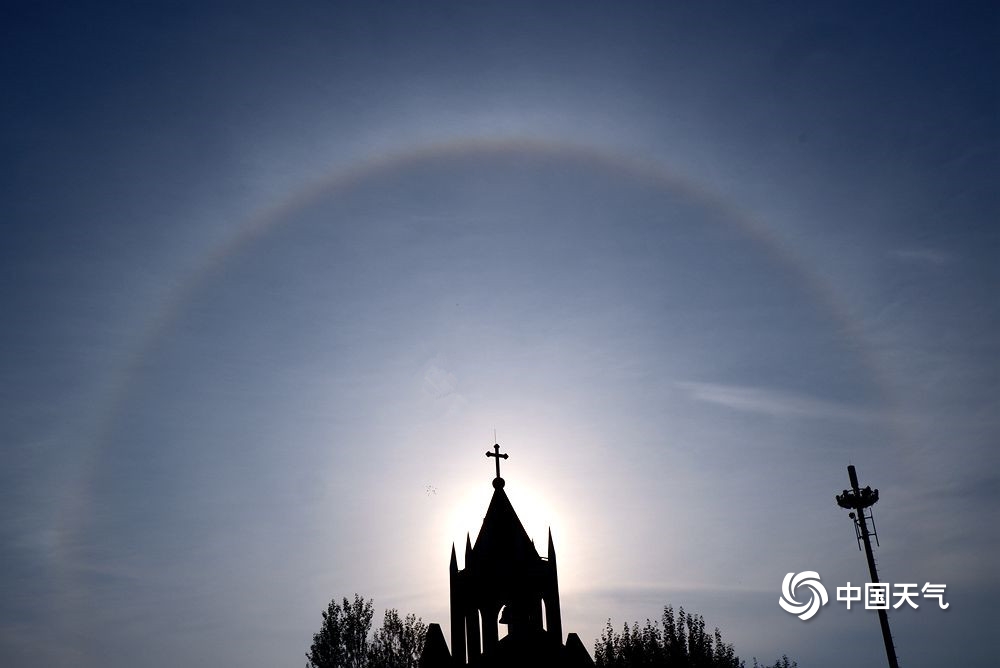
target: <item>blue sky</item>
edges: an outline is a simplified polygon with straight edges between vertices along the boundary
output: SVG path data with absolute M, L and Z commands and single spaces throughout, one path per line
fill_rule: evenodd
M 776 605 L 785 572 L 817 570 L 829 588 L 868 580 L 849 520 L 832 499 L 847 483 L 847 463 L 883 495 L 876 512 L 884 581 L 947 583 L 948 611 L 932 603 L 889 615 L 903 666 L 987 665 L 997 618 L 998 412 L 998 15 L 984 3 L 689 3 L 379 3 L 208 3 L 20 3 L 2 9 L 4 101 L 0 108 L 2 217 L 0 468 L 0 661 L 9 666 L 300 665 L 328 600 L 357 592 L 430 621 L 447 622 L 447 563 L 452 543 L 476 532 L 489 500 L 493 429 L 506 452 L 507 493 L 536 541 L 551 525 L 559 558 L 564 627 L 591 645 L 605 623 L 657 617 L 666 603 L 700 613 L 747 657 L 771 660 L 785 651 L 803 666 L 877 665 L 885 659 L 874 614 L 833 602 L 806 623 Z

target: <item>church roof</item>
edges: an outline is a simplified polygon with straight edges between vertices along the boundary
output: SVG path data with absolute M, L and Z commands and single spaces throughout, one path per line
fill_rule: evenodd
M 533 543 L 526 532 L 503 488 L 503 478 L 497 478 L 494 482 L 495 490 L 472 552 L 473 559 L 478 567 L 488 567 L 494 565 L 507 564 L 511 565 L 528 562 L 537 562 L 540 558 Z

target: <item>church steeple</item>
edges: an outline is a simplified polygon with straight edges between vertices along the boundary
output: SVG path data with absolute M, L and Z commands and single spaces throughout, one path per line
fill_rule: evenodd
M 527 639 L 542 633 L 561 645 L 562 634 L 554 544 L 549 531 L 547 559 L 540 556 L 517 515 L 505 491 L 505 482 L 500 473 L 500 460 L 509 458 L 508 453 L 501 453 L 499 444 L 494 444 L 492 451 L 487 451 L 486 456 L 495 459 L 494 492 L 475 543 L 467 533 L 464 570 L 451 569 L 452 597 L 452 647 L 458 664 L 473 663 L 481 653 L 484 659 L 499 650 L 499 624 L 507 625 L 507 637 Z

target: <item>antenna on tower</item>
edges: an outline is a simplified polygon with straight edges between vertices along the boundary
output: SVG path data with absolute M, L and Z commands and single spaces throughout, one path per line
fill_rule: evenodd
M 871 508 L 879 499 L 879 491 L 868 486 L 860 490 L 855 467 L 849 464 L 848 471 L 851 486 L 851 490 L 846 489 L 835 497 L 838 505 L 842 508 L 850 510 L 849 517 L 853 520 L 859 547 L 864 546 L 872 583 L 879 583 L 878 575 L 870 538 L 874 536 L 878 542 Z M 898 663 L 889 627 L 886 609 L 880 607 L 877 611 L 890 668 L 898 668 Z M 867 526 L 871 520 L 871 531 Z

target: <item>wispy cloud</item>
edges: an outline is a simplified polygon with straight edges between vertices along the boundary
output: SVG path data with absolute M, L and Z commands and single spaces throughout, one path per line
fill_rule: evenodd
M 436 358 L 428 362 L 424 371 L 422 387 L 423 394 L 434 402 L 443 404 L 447 413 L 451 415 L 461 411 L 467 405 L 468 401 L 458 390 L 458 379 L 454 374 L 439 365 L 440 360 Z
M 836 419 L 860 422 L 873 420 L 877 416 L 870 411 L 841 403 L 801 394 L 763 388 L 713 383 L 691 382 L 676 382 L 675 386 L 687 393 L 693 399 L 743 412 L 762 414 L 778 417 L 819 419 Z
M 927 248 L 901 248 L 891 250 L 889 254 L 894 258 L 900 261 L 933 266 L 943 266 L 953 261 L 954 257 L 950 254 L 946 252 Z

